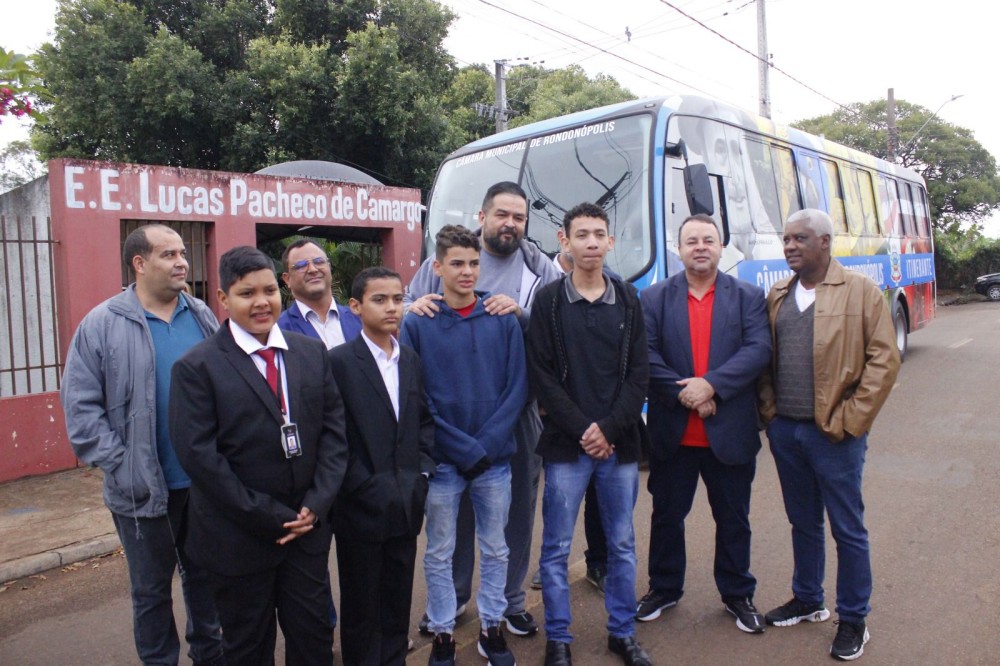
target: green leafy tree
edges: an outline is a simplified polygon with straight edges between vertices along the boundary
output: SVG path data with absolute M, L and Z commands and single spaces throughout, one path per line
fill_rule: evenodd
M 461 139 L 461 133 L 451 130 L 447 111 L 440 102 L 454 75 L 454 62 L 441 45 L 454 15 L 432 0 L 156 0 L 60 0 L 54 40 L 43 47 L 38 57 L 40 74 L 53 94 L 49 118 L 36 126 L 32 141 L 43 157 L 82 157 L 251 172 L 278 161 L 301 159 L 339 160 L 357 166 L 390 184 L 429 186 L 439 159 Z
M 936 230 L 959 229 L 980 225 L 984 219 L 1000 209 L 1000 179 L 995 158 L 974 138 L 972 131 L 943 121 L 930 111 L 920 106 L 896 100 L 896 121 L 900 146 L 896 162 L 915 170 L 924 178 L 927 184 L 930 207 Z M 796 122 L 795 127 L 886 159 L 888 150 L 887 102 L 877 100 L 869 103 L 856 103 L 830 114 Z
M 44 166 L 38 160 L 28 141 L 22 140 L 18 140 L 8 143 L 0 152 L 0 193 L 8 191 L 33 180 L 38 177 L 44 175 L 45 171 Z

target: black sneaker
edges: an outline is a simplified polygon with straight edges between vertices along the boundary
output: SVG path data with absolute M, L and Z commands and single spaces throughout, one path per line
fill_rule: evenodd
M 508 648 L 501 629 L 499 625 L 487 627 L 485 634 L 481 632 L 478 643 L 478 652 L 488 660 L 488 666 L 516 666 L 515 658 Z
M 651 588 L 643 598 L 639 602 L 637 606 L 636 619 L 644 622 L 651 621 L 658 618 L 662 611 L 676 606 L 677 600 L 670 599 L 663 594 Z
M 428 666 L 455 666 L 455 661 L 456 644 L 451 634 L 445 633 L 440 633 L 435 636 L 428 662 Z
M 765 620 L 768 625 L 781 626 L 793 626 L 802 621 L 821 622 L 829 619 L 830 613 L 822 602 L 810 604 L 793 597 L 789 602 L 772 610 L 765 615 Z
M 539 627 L 531 614 L 526 611 L 505 615 L 504 620 L 510 633 L 520 636 L 534 636 L 538 631 Z
M 425 611 L 418 625 L 418 631 L 421 635 L 432 636 L 435 634 L 429 629 L 429 618 Z M 456 622 L 465 613 L 467 605 L 463 604 L 456 609 Z
M 586 580 L 596 587 L 602 595 L 604 594 L 605 588 L 605 582 L 607 574 L 605 570 L 599 567 L 587 567 Z
M 737 627 L 744 632 L 757 634 L 765 632 L 765 621 L 763 616 L 756 608 L 750 598 L 730 598 L 725 601 L 725 610 L 735 617 Z
M 623 637 L 608 636 L 608 649 L 612 652 L 621 656 L 626 666 L 653 666 L 649 656 L 643 649 L 633 636 Z
M 862 656 L 865 644 L 869 641 L 870 637 L 865 622 L 855 623 L 837 620 L 838 630 L 831 647 L 830 654 L 836 659 L 844 661 L 852 661 Z
M 544 666 L 572 666 L 572 658 L 569 644 L 557 641 L 549 640 L 546 645 L 546 649 Z

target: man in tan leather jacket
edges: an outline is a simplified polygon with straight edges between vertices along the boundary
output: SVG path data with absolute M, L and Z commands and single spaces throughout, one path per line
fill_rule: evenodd
M 900 363 L 891 318 L 882 290 L 867 277 L 845 269 L 830 253 L 834 227 L 827 213 L 809 208 L 791 215 L 784 228 L 783 243 L 787 263 L 795 275 L 774 285 L 767 300 L 774 352 L 772 364 L 759 383 L 759 403 L 782 489 L 786 511 L 791 524 L 794 560 L 793 599 L 765 615 L 768 625 L 791 626 L 804 620 L 818 623 L 831 616 L 824 603 L 825 542 L 824 509 L 829 518 L 838 553 L 837 596 L 838 629 L 830 654 L 840 660 L 853 660 L 860 657 L 870 636 L 866 626 L 872 582 L 867 530 L 863 521 L 862 478 L 868 431 L 894 384 Z

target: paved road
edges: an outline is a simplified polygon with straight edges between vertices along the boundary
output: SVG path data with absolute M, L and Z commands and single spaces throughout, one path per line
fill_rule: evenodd
M 1000 634 L 995 625 L 1000 613 L 1000 423 L 1000 306 L 991 302 L 940 308 L 938 320 L 928 329 L 915 334 L 896 387 L 872 433 L 865 482 L 876 586 L 869 625 L 873 636 L 862 660 L 869 664 L 1000 664 Z M 113 555 L 15 584 L 0 593 L 0 664 L 135 664 L 124 561 Z M 705 498 L 701 492 L 688 525 L 688 589 L 680 605 L 655 622 L 639 625 L 638 636 L 658 663 L 831 664 L 826 652 L 836 630 L 832 622 L 783 629 L 771 628 L 761 637 L 742 634 L 722 610 L 711 576 L 713 532 Z M 764 610 L 788 600 L 791 569 L 790 538 L 771 457 L 765 447 L 759 458 L 751 518 L 754 529 L 753 567 L 759 581 L 756 602 Z M 578 538 L 573 551 L 575 659 L 580 666 L 619 663 L 605 650 L 604 613 L 601 597 L 583 581 L 582 538 Z M 648 542 L 649 496 L 643 491 L 635 514 L 640 563 L 639 594 L 645 592 L 644 565 Z M 458 629 L 460 663 L 482 665 L 473 644 L 477 622 L 473 610 Z M 544 640 L 509 638 L 520 664 L 542 664 Z M 425 663 L 428 641 L 414 634 L 417 644 L 411 663 Z M 830 545 L 828 599 L 833 605 L 835 549 Z M 422 609 L 424 588 L 418 582 L 413 613 L 414 624 Z M 530 611 L 542 616 L 540 594 L 529 594 Z

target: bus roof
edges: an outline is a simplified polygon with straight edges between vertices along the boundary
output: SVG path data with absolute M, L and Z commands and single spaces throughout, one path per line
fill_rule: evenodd
M 546 134 L 562 128 L 587 124 L 641 112 L 664 112 L 666 116 L 678 113 L 716 119 L 749 131 L 761 133 L 797 146 L 863 165 L 911 181 L 923 183 L 921 176 L 912 170 L 824 138 L 792 127 L 779 124 L 735 106 L 706 97 L 677 95 L 634 100 L 577 112 L 536 122 L 482 138 L 466 145 L 451 153 L 445 161 L 492 147 L 516 142 L 532 136 Z

